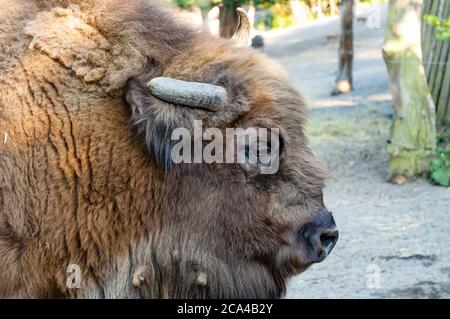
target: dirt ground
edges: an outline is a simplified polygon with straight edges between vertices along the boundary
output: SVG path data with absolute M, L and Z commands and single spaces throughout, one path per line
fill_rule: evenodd
M 386 181 L 387 173 L 386 146 L 392 114 L 392 103 L 386 70 L 382 59 L 381 52 L 385 22 L 385 7 L 358 7 L 357 16 L 375 15 L 381 12 L 381 25 L 377 26 L 377 16 L 370 23 L 355 22 L 354 92 L 338 97 L 331 97 L 330 93 L 336 75 L 338 40 L 327 41 L 327 35 L 339 34 L 339 18 L 333 17 L 305 26 L 286 30 L 263 33 L 266 43 L 266 53 L 281 63 L 289 73 L 293 82 L 308 100 L 310 111 L 310 121 L 308 131 L 314 151 L 326 162 L 334 177 L 328 181 L 325 191 L 325 203 L 333 212 L 340 231 L 340 240 L 328 259 L 291 280 L 286 298 L 450 298 L 450 189 L 434 186 L 422 178 L 398 187 Z

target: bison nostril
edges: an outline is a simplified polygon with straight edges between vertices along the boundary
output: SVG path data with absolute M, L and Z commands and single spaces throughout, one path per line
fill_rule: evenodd
M 320 241 L 322 248 L 322 252 L 323 250 L 326 254 L 326 255 L 330 254 L 330 253 L 334 247 L 338 239 L 339 234 L 337 230 L 333 229 L 334 230 L 328 230 L 321 234 L 320 237 Z
M 329 255 L 336 244 L 339 234 L 335 223 L 332 214 L 325 209 L 315 214 L 313 220 L 302 225 L 297 231 L 298 240 L 303 243 L 305 248 L 307 251 L 308 258 L 313 262 L 321 262 Z

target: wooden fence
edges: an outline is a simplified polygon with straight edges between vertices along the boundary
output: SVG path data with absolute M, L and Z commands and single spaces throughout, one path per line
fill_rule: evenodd
M 450 43 L 446 41 L 436 40 L 435 36 L 436 32 L 435 28 L 424 22 L 422 26 L 422 38 L 423 60 L 426 72 L 427 79 L 429 87 L 436 105 L 437 120 L 438 125 L 442 125 L 445 119 L 450 117 Z M 424 0 L 424 14 L 431 14 L 446 19 L 450 19 L 450 0 Z

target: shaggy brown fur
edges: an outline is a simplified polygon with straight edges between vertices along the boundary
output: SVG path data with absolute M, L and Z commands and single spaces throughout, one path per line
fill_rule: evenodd
M 94 0 L 0 0 L 0 158 L 0 295 L 11 297 L 245 297 L 281 297 L 289 277 L 304 270 L 310 263 L 304 246 L 295 236 L 298 226 L 309 222 L 316 211 L 323 207 L 322 194 L 324 171 L 309 149 L 304 135 L 305 109 L 303 99 L 290 85 L 283 71 L 263 55 L 250 49 L 234 47 L 230 40 L 214 39 L 176 21 L 161 4 L 153 1 Z M 171 165 L 167 155 L 170 148 L 167 138 L 174 127 L 191 127 L 194 119 L 203 119 L 206 126 L 227 127 L 263 126 L 280 128 L 285 143 L 278 174 L 248 177 L 238 164 L 221 164 Z M 143 88 L 144 81 L 162 75 L 187 80 L 223 85 L 232 96 L 232 102 L 224 111 L 213 113 L 165 103 L 150 96 Z M 82 282 L 80 289 L 69 289 L 66 284 L 68 264 L 80 265 Z M 130 129 L 130 114 L 136 127 Z

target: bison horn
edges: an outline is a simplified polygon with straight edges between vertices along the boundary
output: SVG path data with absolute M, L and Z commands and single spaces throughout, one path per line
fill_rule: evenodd
M 167 102 L 189 106 L 195 108 L 199 108 L 214 112 L 219 111 L 229 102 L 227 91 L 223 87 L 206 83 L 188 82 L 166 77 L 157 77 L 147 82 L 147 87 L 151 94 Z
M 238 42 L 243 46 L 247 46 L 249 40 L 250 34 L 250 28 L 251 28 L 248 15 L 247 14 L 243 8 L 237 8 L 238 18 L 238 24 L 233 36 L 232 39 Z

